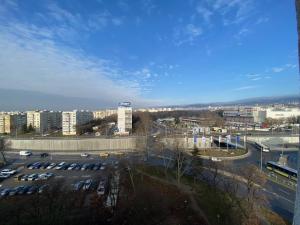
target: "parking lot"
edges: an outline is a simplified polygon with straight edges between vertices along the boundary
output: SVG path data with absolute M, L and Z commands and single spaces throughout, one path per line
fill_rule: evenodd
M 89 191 L 87 192 L 97 191 L 101 181 L 103 187 L 107 184 L 110 176 L 118 169 L 119 160 L 115 157 L 102 158 L 98 155 L 90 155 L 86 157 L 83 157 L 79 155 L 52 155 L 50 154 L 42 157 L 41 154 L 37 153 L 28 157 L 20 156 L 17 154 L 11 154 L 7 155 L 7 158 L 10 163 L 7 167 L 1 168 L 0 172 L 4 170 L 3 174 L 4 174 L 0 181 L 0 197 L 7 197 L 11 195 L 42 193 L 46 188 L 50 188 L 52 184 L 60 183 L 62 188 L 75 191 Z M 102 195 L 105 190 L 101 189 Z

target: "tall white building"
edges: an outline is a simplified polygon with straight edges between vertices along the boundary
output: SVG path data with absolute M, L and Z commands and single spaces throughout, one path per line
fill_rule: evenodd
M 56 129 L 61 128 L 61 112 L 48 111 L 44 110 L 45 111 L 27 111 L 27 127 L 31 127 L 30 126 L 37 132 L 40 133 L 44 133 L 49 131 L 53 129 Z
M 7 134 L 15 133 L 17 130 L 21 130 L 26 123 L 26 116 L 24 113 L 14 112 L 3 112 L 5 113 L 0 113 L 0 133 L 2 134 L 6 133 Z
M 131 132 L 132 128 L 132 110 L 131 103 L 129 102 L 122 102 L 124 103 L 119 103 L 118 112 L 118 130 L 120 134 L 125 134 Z
M 62 114 L 62 134 L 65 135 L 77 135 L 77 126 L 87 123 L 93 119 L 93 113 L 89 111 L 83 111 L 85 110 L 77 111 L 79 110 L 74 110 L 72 111 L 64 111 Z

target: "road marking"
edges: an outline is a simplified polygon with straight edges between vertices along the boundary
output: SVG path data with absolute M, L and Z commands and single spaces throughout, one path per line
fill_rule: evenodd
M 80 177 L 87 178 L 91 177 L 91 175 L 83 175 Z
M 56 178 L 63 178 L 65 176 L 59 175 L 57 176 L 54 177 Z
M 289 195 L 291 194 L 286 191 L 280 188 L 278 190 L 282 192 L 287 195 Z

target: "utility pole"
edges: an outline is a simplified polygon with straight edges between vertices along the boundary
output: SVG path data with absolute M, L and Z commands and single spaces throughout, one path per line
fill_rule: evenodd
M 260 169 L 262 172 L 262 161 L 263 153 L 262 155 L 263 149 L 262 147 L 261 149 L 261 158 L 260 162 L 261 160 L 260 165 Z

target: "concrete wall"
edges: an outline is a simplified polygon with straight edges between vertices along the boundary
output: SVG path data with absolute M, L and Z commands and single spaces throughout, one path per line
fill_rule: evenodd
M 299 143 L 299 137 L 295 136 L 293 137 L 289 136 L 283 137 L 279 137 L 273 136 L 275 137 L 251 136 L 247 136 L 247 140 L 250 141 L 257 142 L 265 144 L 269 146 L 277 145 L 289 143 Z
M 176 141 L 177 143 L 178 141 L 178 146 L 181 148 L 193 149 L 195 145 L 198 148 L 211 148 L 211 141 L 209 137 L 206 138 L 205 142 L 202 142 L 202 138 L 200 137 L 198 137 L 196 141 L 196 143 L 194 143 L 194 138 L 165 138 L 161 140 L 166 144 L 167 147 L 174 147 Z
M 115 138 L 107 139 L 95 138 L 73 139 L 62 138 L 60 139 L 15 139 L 9 138 L 4 140 L 7 150 L 13 149 L 16 150 L 34 150 L 57 151 L 90 151 L 113 150 L 133 150 L 138 149 L 143 147 L 145 143 L 145 137 L 129 137 L 127 138 Z

